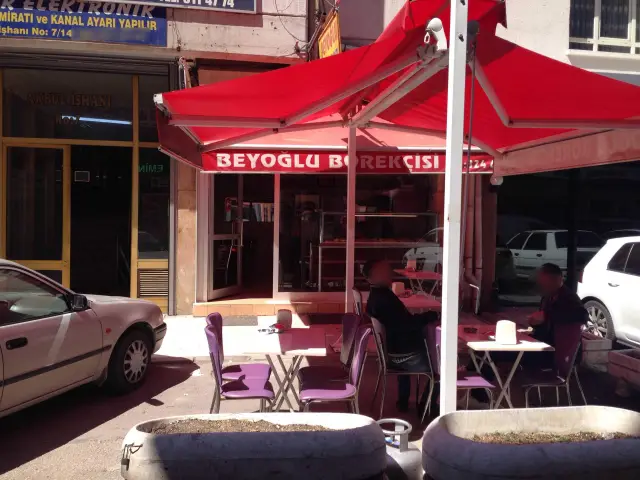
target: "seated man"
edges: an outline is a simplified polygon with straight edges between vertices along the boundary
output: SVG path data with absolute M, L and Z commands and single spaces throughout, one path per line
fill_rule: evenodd
M 392 270 L 386 261 L 368 261 L 363 268 L 363 273 L 371 285 L 370 293 L 367 302 L 366 310 L 368 315 L 380 321 L 385 327 L 389 369 L 408 372 L 430 372 L 429 363 L 425 347 L 423 330 L 426 323 L 438 321 L 438 315 L 435 311 L 421 314 L 411 314 L 400 299 L 391 291 L 392 279 Z M 410 394 L 410 376 L 404 375 L 398 375 L 398 401 L 397 406 L 400 411 L 407 411 Z
M 559 324 L 568 324 L 575 323 L 586 325 L 588 318 L 588 313 L 577 294 L 564 285 L 562 270 L 556 264 L 546 263 L 539 269 L 537 277 L 537 284 L 542 296 L 540 310 L 529 316 L 529 323 L 533 328 L 532 336 L 538 340 L 555 347 L 554 327 Z M 527 358 L 526 365 L 549 369 L 554 367 L 554 352 L 544 352 L 542 353 L 533 353 Z
M 559 324 L 566 324 L 570 323 L 587 324 L 588 314 L 577 294 L 564 285 L 562 270 L 556 264 L 546 263 L 540 267 L 537 273 L 536 282 L 542 298 L 539 310 L 528 317 L 529 325 L 533 328 L 532 337 L 555 348 L 555 326 Z M 521 366 L 527 369 L 540 369 L 547 370 L 555 368 L 555 352 L 526 352 L 522 357 Z M 493 361 L 513 363 L 518 355 L 514 352 L 496 352 L 492 354 Z M 496 377 L 488 365 L 484 365 L 481 372 L 485 378 L 492 380 Z M 473 390 L 472 395 L 480 401 L 486 401 L 486 394 L 480 390 Z

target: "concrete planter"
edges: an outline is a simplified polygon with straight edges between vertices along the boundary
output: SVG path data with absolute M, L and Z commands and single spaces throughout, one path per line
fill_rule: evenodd
M 609 363 L 608 368 L 609 374 L 627 383 L 636 389 L 640 389 L 640 350 L 636 349 L 628 349 L 609 352 Z
M 582 336 L 582 365 L 590 369 L 599 372 L 607 372 L 607 369 L 609 354 L 612 348 L 612 340 L 599 337 L 585 331 Z
M 129 431 L 123 442 L 121 475 L 128 480 L 246 479 L 301 479 L 305 480 L 326 479 L 381 479 L 387 462 L 384 436 L 380 427 L 370 418 L 358 415 L 327 413 L 251 413 L 244 414 L 196 415 L 164 418 L 138 424 Z M 184 419 L 220 420 L 224 419 L 261 420 L 283 425 L 290 424 L 320 425 L 332 430 L 315 432 L 234 433 L 184 434 L 159 435 L 146 433 L 151 427 Z
M 476 435 L 515 432 L 568 433 L 585 432 L 622 433 L 630 435 L 640 435 L 640 413 L 610 407 L 590 406 L 575 407 L 477 411 L 462 411 L 442 416 L 429 425 L 423 439 L 423 464 L 427 477 L 435 480 L 542 479 L 566 480 L 635 479 L 640 478 L 640 439 L 620 439 L 575 443 L 552 443 L 532 445 L 504 445 L 480 443 L 469 440 Z

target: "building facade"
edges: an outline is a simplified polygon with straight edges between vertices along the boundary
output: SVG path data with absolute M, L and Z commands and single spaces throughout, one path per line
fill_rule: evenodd
M 206 84 L 301 61 L 295 44 L 307 42 L 307 1 L 299 0 L 280 6 L 276 0 L 249 0 L 193 2 L 83 2 L 72 0 L 6 0 L 0 4 L 1 171 L 0 256 L 28 265 L 76 291 L 147 298 L 169 312 L 190 311 L 195 291 L 194 264 L 196 203 L 196 172 L 158 152 L 153 94 L 201 83 Z

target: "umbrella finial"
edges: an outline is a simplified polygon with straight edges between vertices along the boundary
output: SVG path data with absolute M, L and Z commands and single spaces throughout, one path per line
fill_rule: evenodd
M 447 40 L 445 32 L 443 26 L 442 21 L 438 18 L 433 18 L 427 23 L 425 31 L 425 43 L 429 44 L 432 36 L 436 39 L 436 51 L 442 52 L 447 50 Z

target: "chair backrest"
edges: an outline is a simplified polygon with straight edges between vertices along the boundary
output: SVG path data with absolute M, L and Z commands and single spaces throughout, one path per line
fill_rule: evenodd
M 582 333 L 582 324 L 578 323 L 572 323 L 570 324 L 556 324 L 554 327 L 555 353 L 555 363 L 559 376 L 566 380 L 570 377 L 572 371 L 581 345 Z
M 362 322 L 360 315 L 348 313 L 344 315 L 342 319 L 342 340 L 340 356 L 340 361 L 344 366 L 349 367 L 352 360 L 354 342 L 357 331 Z
M 207 326 L 213 328 L 219 343 L 220 360 L 222 364 L 224 360 L 223 328 L 223 318 L 220 313 L 215 312 L 208 315 L 206 319 Z
M 373 317 L 369 317 L 371 324 L 373 328 L 373 333 L 377 351 L 383 370 L 386 371 L 387 365 L 386 333 L 386 329 L 380 321 Z
M 372 331 L 371 327 L 365 326 L 358 329 L 355 335 L 353 359 L 352 360 L 349 373 L 349 382 L 354 386 L 358 387 L 361 379 L 367 353 L 367 345 Z
M 216 334 L 215 327 L 210 326 L 205 327 L 205 332 L 207 339 L 212 366 L 215 379 L 218 386 L 222 385 L 222 368 L 220 346 L 219 340 Z
M 352 292 L 353 292 L 354 310 L 357 315 L 362 316 L 364 312 L 363 309 L 363 301 L 361 292 L 357 289 L 353 287 Z

